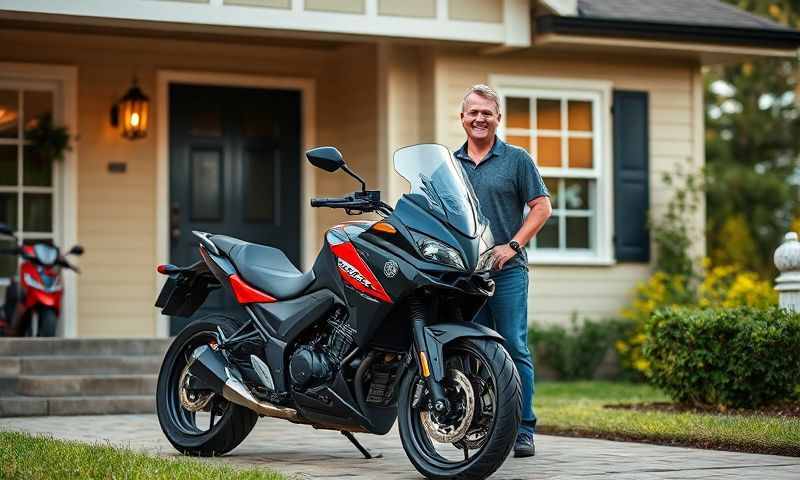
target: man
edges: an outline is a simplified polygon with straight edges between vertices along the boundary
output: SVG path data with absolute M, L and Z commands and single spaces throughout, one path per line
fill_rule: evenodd
M 496 245 L 493 250 L 495 264 L 492 276 L 496 285 L 495 294 L 478 314 L 477 321 L 498 331 L 506 340 L 509 351 L 521 378 L 523 403 L 522 422 L 515 444 L 514 457 L 526 457 L 535 455 L 534 435 L 536 420 L 532 404 L 534 389 L 534 368 L 527 342 L 528 265 L 524 247 L 542 227 L 552 213 L 548 191 L 530 155 L 523 149 L 506 144 L 494 135 L 501 118 L 498 95 L 487 85 L 474 85 L 464 96 L 460 118 L 468 140 L 454 155 L 460 162 L 469 179 L 478 198 L 482 212 L 488 218 Z M 531 208 L 529 214 L 523 219 L 525 205 Z

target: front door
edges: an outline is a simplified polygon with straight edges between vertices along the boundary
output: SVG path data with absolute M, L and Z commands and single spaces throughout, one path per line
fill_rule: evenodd
M 279 248 L 298 266 L 300 255 L 300 221 L 299 217 L 300 189 L 300 92 L 294 91 L 171 84 L 169 89 L 170 199 L 170 262 L 179 265 L 187 265 L 199 261 L 198 242 L 190 231 L 197 230 L 226 235 Z M 238 316 L 242 313 L 233 300 L 220 289 L 211 294 L 203 307 L 190 319 L 171 317 L 170 334 L 174 335 L 191 320 L 210 313 L 224 313 Z

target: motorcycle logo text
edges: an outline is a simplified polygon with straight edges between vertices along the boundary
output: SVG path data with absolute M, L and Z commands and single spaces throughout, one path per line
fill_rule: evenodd
M 337 259 L 337 264 L 339 268 L 356 281 L 368 289 L 375 290 L 371 282 L 364 277 L 357 269 L 345 261 L 340 258 Z

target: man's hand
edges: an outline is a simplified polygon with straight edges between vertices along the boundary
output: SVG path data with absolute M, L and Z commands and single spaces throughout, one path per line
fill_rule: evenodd
M 494 268 L 498 270 L 502 269 L 505 264 L 518 253 L 507 244 L 502 244 L 494 247 L 492 251 L 494 260 Z

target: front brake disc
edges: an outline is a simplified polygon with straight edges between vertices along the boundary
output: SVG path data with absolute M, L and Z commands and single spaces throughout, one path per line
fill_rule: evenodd
M 423 427 L 430 438 L 435 441 L 441 443 L 455 443 L 462 439 L 467 433 L 471 424 L 475 410 L 475 401 L 473 389 L 469 380 L 461 371 L 453 369 L 449 369 L 447 378 L 452 384 L 452 388 L 456 393 L 456 397 L 463 405 L 463 413 L 459 419 L 454 423 L 439 423 L 431 414 L 428 410 L 420 411 L 420 417 Z

